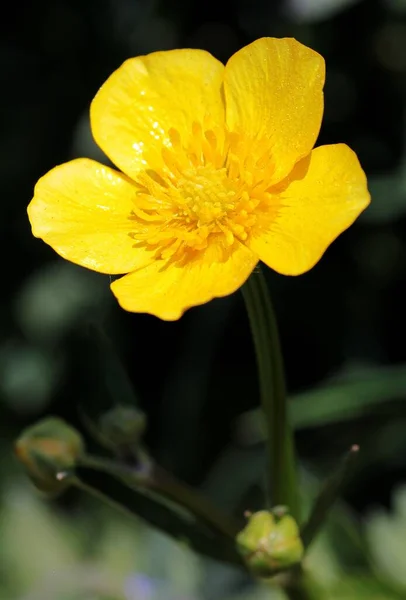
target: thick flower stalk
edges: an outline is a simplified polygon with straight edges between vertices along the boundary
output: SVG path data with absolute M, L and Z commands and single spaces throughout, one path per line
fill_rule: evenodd
M 292 39 L 263 38 L 238 51 L 224 66 L 206 51 L 188 49 L 159 52 L 127 60 L 104 84 L 91 104 L 91 127 L 96 142 L 121 172 L 88 159 L 77 159 L 54 168 L 38 181 L 28 211 L 34 235 L 43 239 L 63 257 L 75 263 L 103 273 L 123 276 L 110 285 L 121 306 L 129 311 L 150 313 L 168 321 L 178 319 L 187 308 L 236 291 L 247 279 L 259 260 L 284 275 L 298 275 L 310 269 L 321 257 L 331 242 L 356 219 L 370 202 L 365 176 L 353 151 L 343 144 L 313 148 L 320 129 L 323 111 L 324 59 L 317 53 Z

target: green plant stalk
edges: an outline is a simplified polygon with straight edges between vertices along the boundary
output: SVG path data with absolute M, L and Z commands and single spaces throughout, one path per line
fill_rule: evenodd
M 195 551 L 211 558 L 244 567 L 243 561 L 237 552 L 234 543 L 222 536 L 215 535 L 211 530 L 191 515 L 164 503 L 149 495 L 147 490 L 138 490 L 131 488 L 123 481 L 114 477 L 110 473 L 97 471 L 87 467 L 77 467 L 75 474 L 63 473 L 59 474 L 68 480 L 69 485 L 76 487 L 113 508 L 137 519 L 142 519 L 156 528 L 177 540 L 187 544 Z
M 272 505 L 284 505 L 288 507 L 291 515 L 300 523 L 300 511 L 295 459 L 293 432 L 289 422 L 283 363 L 276 320 L 263 272 L 257 268 L 242 287 L 242 291 L 250 323 L 256 354 L 259 378 L 261 403 L 265 421 L 267 436 L 266 442 L 268 454 L 269 472 L 267 479 L 267 486 L 271 491 L 271 497 Z
M 322 487 L 315 501 L 308 520 L 302 529 L 301 536 L 306 550 L 315 538 L 324 524 L 332 507 L 339 497 L 342 490 L 351 474 L 355 461 L 358 455 L 359 449 L 359 445 L 353 445 L 344 457 L 339 466 L 326 481 Z
M 227 539 L 234 544 L 235 537 L 240 529 L 239 524 L 222 512 L 206 498 L 184 483 L 178 480 L 156 464 L 150 463 L 149 467 L 140 471 L 132 467 L 113 460 L 86 455 L 80 458 L 79 464 L 93 470 L 105 472 L 118 479 L 130 487 L 139 490 L 147 490 L 175 503 L 192 514 L 196 518 L 202 521 L 215 533 Z

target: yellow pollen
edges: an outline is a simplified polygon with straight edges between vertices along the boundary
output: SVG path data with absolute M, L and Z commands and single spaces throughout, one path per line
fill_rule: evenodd
M 243 144 L 239 136 L 219 129 L 209 128 L 205 131 L 199 123 L 193 123 L 191 140 L 185 142 L 174 128 L 168 131 L 169 142 L 161 148 L 162 164 L 156 170 L 147 170 L 140 174 L 136 182 L 138 190 L 135 198 L 133 212 L 130 217 L 135 224 L 131 235 L 137 247 L 143 246 L 155 252 L 155 257 L 183 264 L 213 243 L 227 252 L 238 241 L 246 241 L 260 209 L 269 202 L 266 181 L 272 173 L 270 154 L 259 147 L 256 152 L 257 160 L 250 155 L 252 144 Z

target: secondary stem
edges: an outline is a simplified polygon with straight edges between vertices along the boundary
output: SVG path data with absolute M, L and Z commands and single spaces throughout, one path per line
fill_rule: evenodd
M 203 521 L 215 532 L 233 542 L 239 530 L 238 524 L 221 511 L 207 499 L 186 484 L 181 482 L 157 465 L 151 463 L 150 467 L 147 471 L 140 472 L 130 466 L 108 459 L 86 455 L 81 460 L 81 464 L 86 467 L 105 472 L 125 482 L 131 487 L 138 489 L 147 489 L 176 503 Z
M 331 474 L 322 487 L 315 501 L 307 522 L 302 529 L 301 535 L 305 548 L 308 548 L 323 526 L 331 509 L 338 498 L 350 475 L 359 451 L 359 446 L 355 443 L 344 457 L 337 469 Z
M 242 291 L 250 323 L 256 353 L 259 377 L 261 402 L 266 424 L 269 471 L 269 485 L 273 505 L 286 505 L 294 518 L 300 521 L 298 492 L 297 485 L 293 433 L 288 419 L 286 394 L 283 364 L 276 319 L 264 276 L 261 270 L 256 270 L 242 287 Z
M 108 472 L 98 472 L 89 467 L 79 466 L 75 475 L 69 475 L 69 484 L 77 487 L 114 508 L 141 519 L 170 536 L 177 541 L 182 540 L 188 544 L 195 551 L 213 559 L 222 561 L 239 566 L 243 566 L 241 558 L 238 554 L 234 543 L 223 537 L 216 535 L 188 512 L 177 509 L 148 493 L 148 491 L 129 486 L 124 480 L 114 477 Z

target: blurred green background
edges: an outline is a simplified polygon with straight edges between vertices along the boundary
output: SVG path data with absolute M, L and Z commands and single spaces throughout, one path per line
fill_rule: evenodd
M 293 419 L 302 466 L 302 490 L 308 499 L 353 442 L 362 446 L 355 474 L 325 533 L 311 551 L 308 566 L 321 587 L 320 598 L 335 600 L 406 598 L 406 442 L 406 263 L 406 0 L 207 0 L 196 3 L 190 0 L 17 0 L 2 9 L 0 50 L 1 127 L 0 148 L 2 279 L 0 326 L 0 599 L 10 600 L 258 600 L 272 597 L 269 589 L 255 586 L 237 570 L 199 558 L 139 521 L 131 521 L 73 490 L 54 502 L 44 501 L 27 481 L 13 455 L 13 441 L 23 428 L 49 413 L 64 418 L 86 433 L 82 413 L 95 420 L 126 392 L 114 383 L 109 360 L 94 332 L 94 325 L 106 331 L 132 382 L 139 404 L 148 416 L 147 447 L 162 465 L 188 482 L 202 488 L 229 511 L 261 508 L 262 432 L 256 409 L 258 401 L 254 355 L 240 293 L 189 311 L 178 323 L 163 323 L 152 317 L 122 312 L 109 292 L 109 279 L 62 261 L 52 250 L 31 236 L 26 210 L 36 179 L 57 164 L 80 155 L 106 161 L 92 140 L 88 116 L 89 102 L 108 75 L 128 57 L 176 47 L 206 48 L 223 62 L 239 48 L 261 36 L 294 36 L 326 57 L 325 117 L 318 144 L 347 142 L 357 153 L 369 179 L 373 203 L 357 223 L 334 243 L 320 263 L 310 273 L 295 279 L 266 272 L 279 321 Z

